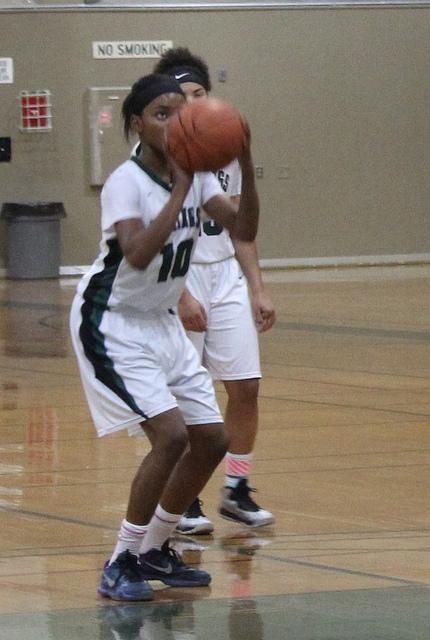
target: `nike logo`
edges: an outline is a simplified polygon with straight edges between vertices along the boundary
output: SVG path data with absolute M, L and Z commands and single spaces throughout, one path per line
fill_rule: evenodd
M 109 587 L 112 588 L 115 584 L 116 580 L 113 579 L 109 577 L 105 576 L 106 581 Z
M 175 79 L 178 80 L 188 75 L 190 75 L 189 72 L 185 72 L 185 73 L 175 75 Z
M 155 565 L 145 560 L 145 564 L 154 569 L 162 573 L 169 574 L 171 574 L 173 570 L 172 565 L 169 564 L 168 567 L 163 567 Z

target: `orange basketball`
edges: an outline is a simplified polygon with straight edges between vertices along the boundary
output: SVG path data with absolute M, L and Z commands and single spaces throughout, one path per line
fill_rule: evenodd
M 186 104 L 171 118 L 168 128 L 167 141 L 168 152 L 182 169 L 190 173 L 198 171 L 216 171 L 222 168 L 241 154 L 246 137 L 246 132 L 243 120 L 239 111 L 229 103 L 215 98 L 201 98 Z

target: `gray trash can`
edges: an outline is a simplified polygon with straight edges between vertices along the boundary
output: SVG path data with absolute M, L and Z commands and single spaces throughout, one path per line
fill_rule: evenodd
M 6 221 L 6 273 L 9 278 L 23 279 L 54 278 L 59 277 L 60 257 L 60 219 L 66 216 L 63 204 L 58 202 L 20 203 L 8 203 L 2 205 L 0 217 Z

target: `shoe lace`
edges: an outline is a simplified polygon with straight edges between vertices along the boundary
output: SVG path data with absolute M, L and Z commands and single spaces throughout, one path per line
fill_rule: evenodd
M 191 518 L 205 517 L 205 516 L 201 508 L 203 503 L 198 497 L 194 501 L 186 511 L 186 515 Z
M 166 541 L 161 548 L 162 553 L 166 556 L 174 569 L 176 569 L 185 566 L 183 561 L 180 555 L 174 549 L 169 546 L 168 541 Z
M 141 571 L 139 562 L 138 557 L 132 554 L 128 549 L 122 557 L 118 557 L 118 562 L 123 570 L 124 574 L 130 579 L 135 580 L 140 580 L 140 573 Z
M 233 495 L 241 507 L 253 511 L 259 511 L 260 507 L 256 503 L 251 497 L 250 494 L 251 492 L 255 493 L 257 490 L 248 486 L 246 477 L 240 481 L 233 491 Z

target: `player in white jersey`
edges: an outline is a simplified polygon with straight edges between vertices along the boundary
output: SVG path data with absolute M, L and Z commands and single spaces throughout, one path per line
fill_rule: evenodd
M 139 135 L 141 146 L 139 156 L 125 162 L 110 175 L 102 190 L 102 237 L 99 256 L 80 283 L 71 309 L 71 332 L 84 388 L 98 434 L 103 435 L 122 429 L 146 433 L 152 448 L 139 467 L 131 487 L 126 516 L 121 525 L 115 550 L 103 570 L 99 591 L 104 596 L 119 600 L 145 600 L 154 597 L 149 580 L 159 580 L 171 586 L 206 586 L 211 577 L 207 572 L 185 566 L 179 556 L 168 547 L 168 539 L 186 509 L 199 493 L 225 454 L 228 438 L 216 401 L 212 381 L 187 336 L 176 310 L 201 225 L 201 206 L 216 221 L 244 240 L 255 238 L 259 210 L 249 143 L 240 159 L 247 196 L 237 209 L 225 196 L 216 178 L 210 174 L 187 175 L 165 153 L 165 137 L 168 120 L 186 101 L 177 80 L 153 74 L 137 80 L 123 104 L 124 129 L 127 136 L 132 129 Z
M 219 509 L 223 517 L 254 527 L 270 524 L 274 521 L 273 514 L 257 505 L 250 495 L 251 489 L 248 484 L 252 455 L 258 428 L 258 394 L 261 375 L 257 332 L 269 330 L 275 321 L 274 306 L 264 290 L 255 242 L 232 241 L 229 230 L 212 221 L 204 222 L 187 280 L 187 287 L 180 301 L 179 310 L 183 323 L 203 362 L 214 378 L 223 381 L 228 397 L 225 418 L 230 437 L 230 444 L 225 461 L 225 478 Z M 177 78 L 188 100 L 207 98 L 211 88 L 209 71 L 205 62 L 186 48 L 179 47 L 165 52 L 153 70 Z M 196 499 L 182 518 L 177 530 L 185 534 L 205 534 L 213 531 L 213 524 L 202 511 L 200 499 Z M 235 160 L 216 174 L 225 194 L 238 203 L 242 189 L 240 164 Z

